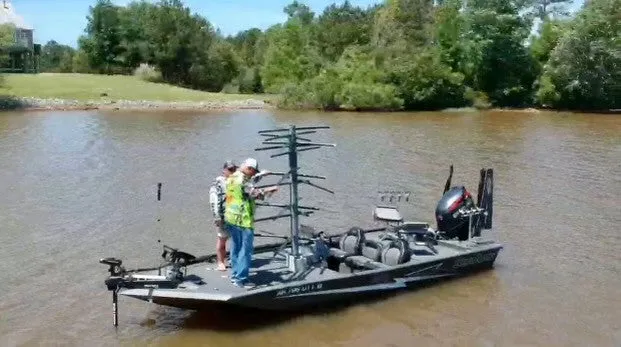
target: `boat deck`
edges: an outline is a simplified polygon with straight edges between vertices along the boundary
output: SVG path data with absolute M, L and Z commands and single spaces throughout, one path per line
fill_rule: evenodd
M 311 267 L 307 272 L 295 274 L 291 273 L 288 268 L 284 257 L 280 255 L 274 257 L 272 252 L 266 252 L 253 255 L 248 281 L 252 286 L 249 288 L 239 287 L 233 284 L 230 279 L 231 267 L 224 271 L 219 271 L 214 263 L 201 263 L 188 266 L 186 276 L 186 280 L 178 287 L 197 292 L 207 292 L 212 293 L 220 291 L 227 294 L 235 294 L 281 284 L 297 281 L 307 281 L 322 280 L 339 276 L 339 273 L 326 268 Z M 147 274 L 157 274 L 156 270 Z
M 224 271 L 219 271 L 214 263 L 199 263 L 188 266 L 185 273 L 185 280 L 175 290 L 159 289 L 154 292 L 147 289 L 131 289 L 124 294 L 148 300 L 152 295 L 156 296 L 181 299 L 197 299 L 217 301 L 224 301 L 250 292 L 274 289 L 274 286 L 290 284 L 299 281 L 307 282 L 321 281 L 350 275 L 354 272 L 375 269 L 390 268 L 390 266 L 376 262 L 362 255 L 350 256 L 353 266 L 357 266 L 357 270 L 353 270 L 347 265 L 341 264 L 340 272 L 325 268 L 311 267 L 305 272 L 295 274 L 290 272 L 284 256 L 280 254 L 274 256 L 274 251 L 263 251 L 253 255 L 248 281 L 250 285 L 245 287 L 239 287 L 233 284 L 230 279 L 231 268 Z M 465 242 L 445 241 L 439 243 L 436 247 L 436 254 L 431 253 L 425 246 L 410 245 L 413 255 L 408 264 L 429 262 L 441 258 L 449 258 L 475 250 L 479 251 L 488 247 L 485 242 Z M 146 272 L 141 272 L 142 275 L 158 275 L 157 270 Z M 374 238 L 378 235 L 372 234 L 368 238 Z

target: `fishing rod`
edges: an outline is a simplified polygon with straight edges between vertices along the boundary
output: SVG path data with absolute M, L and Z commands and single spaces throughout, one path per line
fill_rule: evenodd
M 158 181 L 157 186 L 157 200 L 158 204 L 157 211 L 157 216 L 156 223 L 157 221 L 156 230 L 157 234 L 161 236 L 161 205 L 162 187 L 162 183 Z M 158 270 L 158 275 L 161 275 L 161 267 L 159 267 Z M 158 244 L 162 242 L 161 241 L 158 237 L 158 241 L 157 239 Z

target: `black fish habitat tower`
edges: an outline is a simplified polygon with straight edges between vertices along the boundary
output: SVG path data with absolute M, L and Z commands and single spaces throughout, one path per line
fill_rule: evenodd
M 290 203 L 286 205 L 266 203 L 256 204 L 262 206 L 279 207 L 288 209 L 288 213 L 257 219 L 255 221 L 273 220 L 290 216 L 291 252 L 287 252 L 287 261 L 289 269 L 295 273 L 307 270 L 309 261 L 307 254 L 302 254 L 299 245 L 299 233 L 300 229 L 299 216 L 309 216 L 320 208 L 299 205 L 298 184 L 305 184 L 325 191 L 334 194 L 331 190 L 319 186 L 311 182 L 310 178 L 326 179 L 322 176 L 299 174 L 298 159 L 298 152 L 319 149 L 323 147 L 335 147 L 335 144 L 313 142 L 309 139 L 298 136 L 316 133 L 319 130 L 330 128 L 326 126 L 299 127 L 291 126 L 287 128 L 281 128 L 259 131 L 260 135 L 269 138 L 262 142 L 270 147 L 255 148 L 256 151 L 267 150 L 284 149 L 284 152 L 271 155 L 271 158 L 288 155 L 289 169 L 288 173 L 271 173 L 283 176 L 275 185 L 281 186 L 288 185 L 290 189 Z

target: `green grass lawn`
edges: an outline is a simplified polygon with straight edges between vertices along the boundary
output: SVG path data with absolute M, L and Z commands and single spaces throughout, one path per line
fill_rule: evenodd
M 132 76 L 114 75 L 101 75 L 62 73 L 42 73 L 38 74 L 3 74 L 3 82 L 0 88 L 0 95 L 9 95 L 17 97 L 54 98 L 77 100 L 81 101 L 114 100 L 176 101 L 202 101 L 211 102 L 255 99 L 264 100 L 269 99 L 269 95 L 210 93 L 177 87 L 166 84 L 146 82 Z M 108 96 L 101 96 L 104 92 Z

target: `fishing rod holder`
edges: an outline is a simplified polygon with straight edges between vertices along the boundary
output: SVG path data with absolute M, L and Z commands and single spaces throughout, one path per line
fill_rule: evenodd
M 462 207 L 455 212 L 460 216 L 468 219 L 468 237 L 467 241 L 470 241 L 475 233 L 475 229 L 476 229 L 479 223 L 473 223 L 473 218 L 476 216 L 487 216 L 488 212 L 484 209 L 476 206 L 474 207 Z
M 255 222 L 278 219 L 287 217 L 290 219 L 291 249 L 286 255 L 289 270 L 295 273 L 307 270 L 309 266 L 319 258 L 317 252 L 323 254 L 323 246 L 315 244 L 310 247 L 300 247 L 300 227 L 299 216 L 308 216 L 321 209 L 310 206 L 299 206 L 298 185 L 303 184 L 334 194 L 332 190 L 322 187 L 312 182 L 311 179 L 326 179 L 322 176 L 303 174 L 298 171 L 298 153 L 328 147 L 335 147 L 335 144 L 316 142 L 300 136 L 317 133 L 317 131 L 331 128 L 326 126 L 297 127 L 293 125 L 287 128 L 280 128 L 258 131 L 259 135 L 266 138 L 262 143 L 266 147 L 255 148 L 255 151 L 282 150 L 281 152 L 270 155 L 271 158 L 287 155 L 289 166 L 288 172 L 280 172 L 270 173 L 282 177 L 276 184 L 261 186 L 266 187 L 275 185 L 280 186 L 289 186 L 289 204 L 257 203 L 261 206 L 282 208 L 289 213 L 281 213 L 273 216 L 255 219 Z
M 410 195 L 413 194 L 409 191 L 378 191 L 378 196 L 380 201 L 383 203 L 387 202 L 391 203 L 396 202 L 401 202 L 403 198 L 405 202 L 410 202 Z

